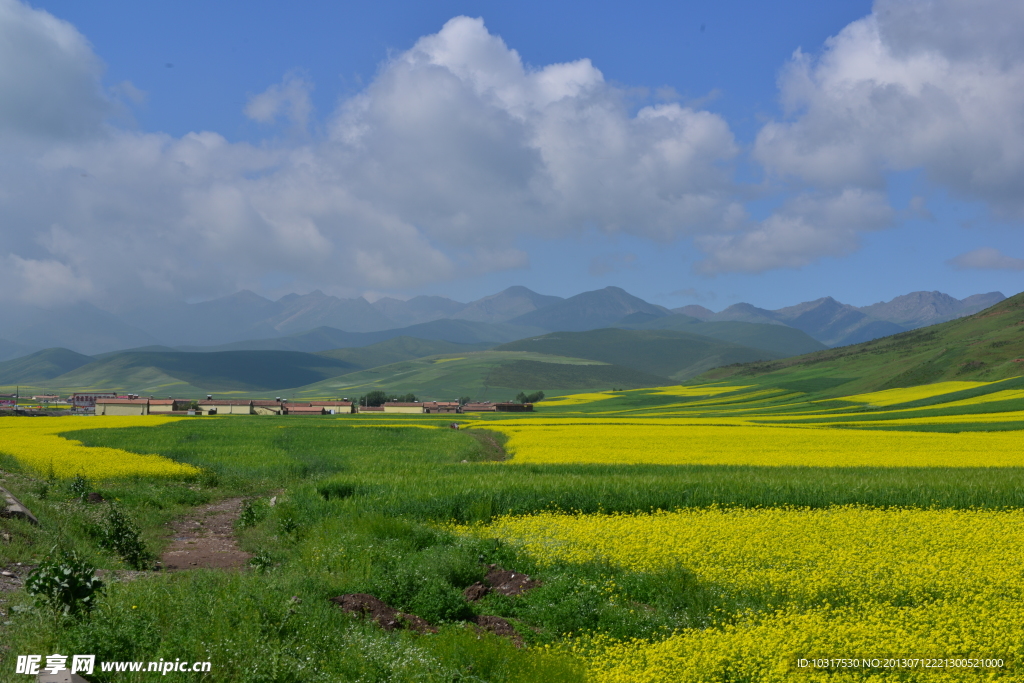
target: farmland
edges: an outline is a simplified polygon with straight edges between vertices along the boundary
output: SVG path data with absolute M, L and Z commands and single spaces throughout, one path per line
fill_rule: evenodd
M 92 652 L 108 660 L 192 659 L 214 662 L 213 678 L 181 674 L 181 680 L 269 681 L 360 680 L 626 681 L 790 680 L 796 657 L 995 657 L 1011 663 L 1022 658 L 1024 481 L 1020 443 L 1024 422 L 1024 379 L 972 380 L 837 395 L 834 385 L 773 386 L 754 377 L 743 381 L 585 393 L 540 403 L 535 413 L 460 416 L 464 429 L 449 430 L 450 416 L 233 417 L 215 418 L 10 418 L 2 427 L 19 436 L 0 445 L 5 484 L 38 514 L 40 527 L 4 520 L 12 541 L 0 546 L 0 564 L 33 563 L 55 546 L 70 548 L 96 566 L 117 571 L 124 562 L 95 541 L 96 509 L 79 502 L 71 488 L 76 475 L 137 520 L 151 549 L 168 542 L 162 525 L 197 505 L 234 496 L 249 500 L 237 534 L 254 561 L 245 571 L 150 572 L 132 581 L 112 580 L 90 616 L 56 618 L 20 591 L 9 595 L 0 672 L 12 671 L 11 653 Z M 366 592 L 437 627 L 438 633 L 390 632 L 341 612 L 328 597 Z M 463 590 L 483 580 L 490 564 L 525 573 L 541 583 L 522 595 L 465 600 Z M 806 680 L 963 680 L 965 672 L 916 669 L 800 673 Z M 483 615 L 503 618 L 517 631 L 516 640 L 477 631 L 470 623 Z M 151 472 L 140 465 L 148 457 L 181 469 Z M 1016 680 L 1020 671 L 989 670 L 998 680 Z

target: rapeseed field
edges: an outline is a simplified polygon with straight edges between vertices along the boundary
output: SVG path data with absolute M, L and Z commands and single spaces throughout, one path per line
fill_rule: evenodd
M 462 532 L 512 543 L 544 565 L 599 563 L 635 572 L 656 574 L 684 570 L 715 593 L 727 594 L 771 609 L 728 618 L 710 628 L 682 629 L 662 640 L 615 641 L 591 633 L 566 646 L 587 659 L 594 680 L 605 682 L 734 680 L 781 681 L 792 675 L 795 657 L 867 657 L 964 655 L 1007 658 L 1024 656 L 1024 512 L 885 509 L 845 506 L 826 509 L 696 509 L 646 514 L 583 515 L 543 512 L 536 515 L 498 518 L 484 527 L 464 527 Z M 938 676 L 924 669 L 906 672 L 910 680 L 959 680 L 964 671 Z M 849 672 L 837 680 L 858 680 L 865 672 Z
M 684 421 L 652 420 L 617 423 L 566 424 L 555 423 L 531 425 L 509 421 L 487 423 L 488 428 L 505 434 L 509 439 L 506 447 L 513 455 L 512 464 L 590 463 L 597 464 L 728 465 L 842 467 L 1016 467 L 1024 465 L 1024 452 L 1020 435 L 1012 432 L 975 432 L 956 434 L 886 431 L 857 431 L 812 427 L 688 424 Z
M 182 418 L 155 416 L 93 416 L 89 417 L 60 417 L 12 418 L 0 420 L 0 452 L 12 456 L 23 465 L 44 476 L 50 474 L 59 478 L 69 478 L 77 475 L 96 480 L 135 476 L 184 476 L 198 474 L 198 468 L 158 455 L 145 455 L 114 448 L 91 448 L 83 446 L 79 441 L 68 440 L 57 435 L 61 432 L 85 429 L 104 429 L 143 426 L 157 426 L 176 421 Z

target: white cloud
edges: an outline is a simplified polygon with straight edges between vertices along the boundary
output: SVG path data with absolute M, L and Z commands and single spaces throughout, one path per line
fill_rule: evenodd
M 73 138 L 99 133 L 104 118 L 113 110 L 103 94 L 100 81 L 102 65 L 85 38 L 70 24 L 44 11 L 33 9 L 15 0 L 0 0 L 0 133 L 51 138 Z
M 281 84 L 272 85 L 266 91 L 250 98 L 244 110 L 245 115 L 252 120 L 262 123 L 273 123 L 282 115 L 286 116 L 293 126 L 305 130 L 313 108 L 310 96 L 313 87 L 311 82 L 292 72 L 285 76 Z
M 757 138 L 752 155 L 775 175 L 799 179 L 818 188 L 883 187 L 887 170 L 924 168 L 929 178 L 963 197 L 985 200 L 999 217 L 1024 218 L 1024 40 L 1024 3 L 995 0 L 877 0 L 871 15 L 852 23 L 827 41 L 823 53 L 816 59 L 798 50 L 780 78 L 780 90 L 789 118 L 764 125 Z
M 526 266 L 527 257 L 517 246 L 519 235 L 557 236 L 594 227 L 664 240 L 741 226 L 744 210 L 734 199 L 729 167 L 738 150 L 727 124 L 717 115 L 669 103 L 631 112 L 624 93 L 609 84 L 587 59 L 532 70 L 478 19 L 459 17 L 388 61 L 365 91 L 341 103 L 320 133 L 262 145 L 232 143 L 209 131 L 179 137 L 123 131 L 103 121 L 116 107 L 99 88 L 100 64 L 83 37 L 68 24 L 12 0 L 0 0 L 0 36 L 13 36 L 18 50 L 0 54 L 0 129 L 16 133 L 0 139 L 0 211 L 4 216 L 0 258 L 19 259 L 56 277 L 61 264 L 66 281 L 79 283 L 66 293 L 108 305 L 157 296 L 203 298 L 258 284 L 267 272 L 289 280 L 296 290 L 319 288 L 340 292 L 404 290 L 458 276 Z M 311 118 L 310 83 L 294 73 L 249 100 L 243 113 L 260 123 L 285 119 L 303 129 Z M 28 77 L 6 56 L 42 55 Z M 130 99 L 140 93 L 123 85 L 119 92 Z
M 1024 271 L 1024 259 L 1008 256 L 993 248 L 981 248 L 961 254 L 946 262 L 958 270 L 974 269 L 991 270 L 1003 270 Z
M 781 268 L 799 268 L 826 256 L 842 256 L 859 248 L 859 233 L 886 227 L 892 222 L 894 213 L 881 193 L 854 189 L 846 189 L 838 193 L 798 196 L 761 223 L 742 233 L 731 236 L 703 236 L 696 239 L 697 245 L 709 255 L 697 265 L 697 270 L 705 274 L 728 272 L 745 272 L 754 273 Z

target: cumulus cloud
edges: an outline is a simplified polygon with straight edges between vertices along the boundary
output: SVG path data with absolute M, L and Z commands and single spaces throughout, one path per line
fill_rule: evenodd
M 776 176 L 798 179 L 820 188 L 862 187 L 882 188 L 887 170 L 923 168 L 930 179 L 962 197 L 985 200 L 998 217 L 1024 218 L 1024 40 L 1024 4 L 999 0 L 877 0 L 870 16 L 852 23 L 827 42 L 821 56 L 813 57 L 798 50 L 782 74 L 779 85 L 788 118 L 765 125 L 757 137 L 752 155 Z
M 961 254 L 945 263 L 959 270 L 975 269 L 988 270 L 1001 270 L 1024 271 L 1024 259 L 1008 256 L 993 248 L 980 248 L 975 250 Z
M 859 248 L 859 233 L 880 229 L 889 225 L 893 219 L 893 212 L 882 193 L 850 188 L 837 193 L 798 196 L 772 215 L 752 228 L 736 235 L 725 236 L 711 235 L 697 238 L 696 243 L 709 255 L 697 265 L 697 271 L 707 274 L 730 272 L 756 273 L 779 268 L 798 268 L 809 264 L 824 256 L 842 256 Z
M 0 0 L 0 32 L 18 39 L 17 55 L 49 55 L 30 78 L 18 74 L 17 62 L 0 58 L 0 128 L 24 133 L 34 125 L 50 132 L 46 139 L 23 134 L 0 139 L 0 207 L 6 218 L 0 258 L 64 267 L 65 295 L 116 303 L 153 296 L 210 297 L 243 287 L 255 287 L 268 271 L 290 279 L 294 287 L 353 293 L 364 290 L 398 291 L 459 276 L 525 266 L 529 259 L 516 244 L 521 235 L 557 236 L 585 229 L 626 232 L 661 240 L 736 228 L 745 216 L 733 193 L 729 164 L 738 152 L 728 125 L 716 115 L 670 102 L 632 111 L 626 97 L 587 59 L 533 69 L 478 19 L 459 17 L 383 64 L 375 80 L 362 93 L 342 102 L 315 134 L 264 145 L 233 143 L 210 131 L 181 136 L 125 131 L 103 121 L 112 107 L 99 86 L 100 64 L 83 37 L 67 24 L 12 0 Z M 293 72 L 248 101 L 243 113 L 257 122 L 287 121 L 303 129 L 313 117 L 308 80 Z M 43 126 L 32 115 L 55 110 L 64 118 Z
M 88 42 L 72 25 L 44 11 L 33 9 L 15 0 L 0 0 L 0 133 L 55 138 L 73 138 L 98 134 L 104 119 L 112 110 L 110 102 L 104 97 L 100 81 L 103 68 Z

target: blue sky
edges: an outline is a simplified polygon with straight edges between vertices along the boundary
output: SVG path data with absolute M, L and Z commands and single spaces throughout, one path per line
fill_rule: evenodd
M 800 2 L 585 3 L 401 2 L 378 3 L 0 2 L 0 88 L 0 179 L 8 191 L 0 193 L 0 258 L 26 303 L 46 305 L 72 294 L 113 310 L 146 299 L 205 299 L 248 287 L 269 296 L 320 289 L 341 296 L 439 294 L 466 301 L 518 284 L 564 296 L 613 284 L 670 308 L 698 302 L 716 311 L 740 300 L 771 309 L 827 295 L 862 306 L 912 291 L 937 289 L 959 297 L 998 289 L 1009 295 L 1024 289 L 1024 47 L 1024 10 L 1015 2 L 943 0 Z

